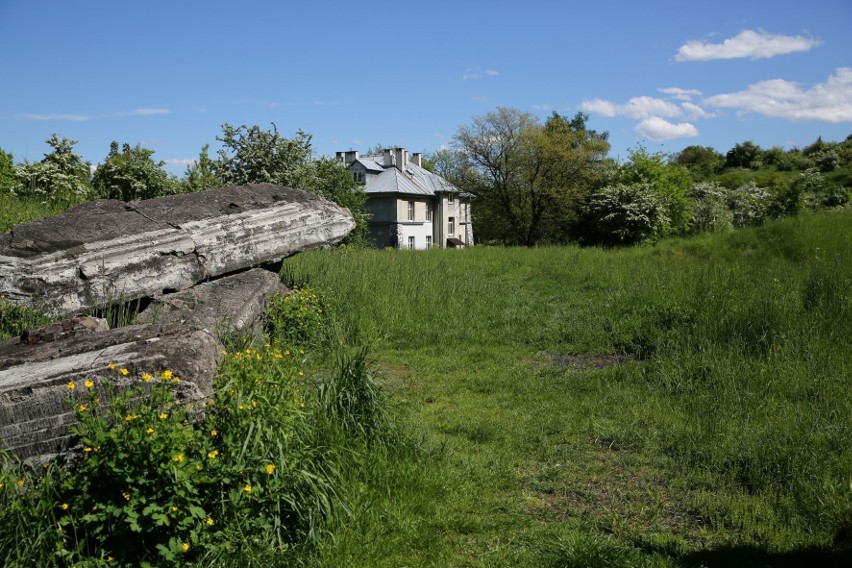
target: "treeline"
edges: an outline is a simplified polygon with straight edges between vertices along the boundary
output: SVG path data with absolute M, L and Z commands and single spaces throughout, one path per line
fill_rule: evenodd
M 609 157 L 608 135 L 587 127 L 588 116 L 580 113 L 569 119 L 554 113 L 543 123 L 531 114 L 501 107 L 460 128 L 451 147 L 429 156 L 436 171 L 477 198 L 472 212 L 479 239 L 497 244 L 539 245 L 572 242 L 613 246 L 634 244 L 657 238 L 761 224 L 766 219 L 795 214 L 802 210 L 847 206 L 852 196 L 852 134 L 841 142 L 816 141 L 803 149 L 761 148 L 750 141 L 738 144 L 724 155 L 709 147 L 690 146 L 675 154 L 651 153 L 641 146 L 631 151 L 623 163 Z
M 15 164 L 12 155 L 0 149 L 0 193 L 58 203 L 68 206 L 92 199 L 105 198 L 127 201 L 153 198 L 234 184 L 267 183 L 300 188 L 319 195 L 349 209 L 356 219 L 356 228 L 347 238 L 350 244 L 362 243 L 367 232 L 366 194 L 341 163 L 326 157 L 315 158 L 310 135 L 300 130 L 290 139 L 281 135 L 274 123 L 269 131 L 256 126 L 232 126 L 226 123 L 217 139 L 222 147 L 214 158 L 208 154 L 209 145 L 203 146 L 197 160 L 188 166 L 182 177 L 171 175 L 163 169 L 165 162 L 153 159 L 154 151 L 138 145 L 132 146 L 113 141 L 104 160 L 94 168 L 74 152 L 75 141 L 54 134 L 46 142 L 52 150 L 40 161 Z
M 472 213 L 479 242 L 529 246 L 575 242 L 591 245 L 623 246 L 666 237 L 737 228 L 810 209 L 844 207 L 852 201 L 852 134 L 840 143 L 818 140 L 803 149 L 761 148 L 749 140 L 738 144 L 724 155 L 710 147 L 690 146 L 675 154 L 651 153 L 641 146 L 630 151 L 628 159 L 621 162 L 609 157 L 608 133 L 588 128 L 588 115 L 577 113 L 572 119 L 554 113 L 543 122 L 531 114 L 502 106 L 459 128 L 450 147 L 425 155 L 424 165 L 475 197 Z M 328 157 L 315 158 L 310 135 L 300 130 L 290 139 L 280 135 L 274 123 L 271 130 L 225 124 L 216 139 L 222 144 L 215 157 L 209 156 L 207 144 L 181 177 L 168 174 L 150 149 L 113 142 L 103 162 L 93 168 L 73 151 L 75 141 L 54 134 L 46 143 L 53 149 L 40 162 L 14 164 L 12 155 L 0 150 L 0 192 L 68 205 L 95 198 L 144 199 L 232 184 L 271 183 L 301 188 L 329 199 L 352 211 L 358 227 L 347 240 L 353 244 L 367 242 L 366 194 L 340 162 Z

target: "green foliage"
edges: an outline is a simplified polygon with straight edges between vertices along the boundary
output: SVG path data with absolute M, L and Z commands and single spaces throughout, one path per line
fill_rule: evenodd
M 757 186 L 753 181 L 728 192 L 729 207 L 733 212 L 733 221 L 735 228 L 760 225 L 768 217 L 770 210 L 769 194 L 766 189 Z
M 725 162 L 725 158 L 711 147 L 704 147 L 695 145 L 691 145 L 674 155 L 671 159 L 672 162 L 685 167 L 691 172 L 695 181 L 702 181 L 706 180 L 721 169 Z
M 694 217 L 692 223 L 692 231 L 697 232 L 709 232 L 729 230 L 733 228 L 733 212 L 729 207 L 729 190 L 715 182 L 702 182 L 693 185 L 690 190 L 695 203 Z
M 326 198 L 351 211 L 356 222 L 356 228 L 347 240 L 347 244 L 363 244 L 368 230 L 367 224 L 368 214 L 365 208 L 366 196 L 361 186 L 355 183 L 347 169 L 338 162 L 324 158 L 314 161 L 310 135 L 300 130 L 290 139 L 280 135 L 274 122 L 270 131 L 263 130 L 257 125 L 250 127 L 244 125 L 236 128 L 228 124 L 223 125 L 223 137 L 216 137 L 224 146 L 218 153 L 218 159 L 212 163 L 212 173 L 225 185 L 237 185 L 255 183 L 269 183 L 306 190 Z
M 15 182 L 15 172 L 13 158 L 12 154 L 3 150 L 0 147 L 0 195 L 8 194 L 11 192 Z
M 299 345 L 309 345 L 320 341 L 323 337 L 323 324 L 326 318 L 327 306 L 327 300 L 310 288 L 302 288 L 294 287 L 289 293 L 276 295 L 270 298 L 265 313 L 266 321 L 270 336 L 286 344 Z
M 675 163 L 667 163 L 665 155 L 661 153 L 649 154 L 645 148 L 641 146 L 635 150 L 630 151 L 630 160 L 617 169 L 616 182 L 624 185 L 645 184 L 660 197 L 665 207 L 665 223 L 659 234 L 666 236 L 676 234 L 684 234 L 689 231 L 693 214 L 693 204 L 689 194 L 689 188 L 693 181 L 691 174 L 685 167 Z
M 24 330 L 48 323 L 52 320 L 38 311 L 23 305 L 16 304 L 9 301 L 2 295 L 0 295 L 0 341 L 8 339 L 12 337 L 19 336 Z
M 741 143 L 737 143 L 732 149 L 727 152 L 725 159 L 725 167 L 730 168 L 743 168 L 747 169 L 752 168 L 757 169 L 762 165 L 761 158 L 762 152 L 759 146 L 750 141 L 746 141 Z
M 591 194 L 583 208 L 584 232 L 583 242 L 587 244 L 601 244 L 607 246 L 620 246 L 638 244 L 650 238 L 662 236 L 669 225 L 666 203 L 649 183 L 636 183 L 631 185 L 623 185 L 607 186 Z
M 497 222 L 479 225 L 478 233 L 486 239 L 530 246 L 543 242 L 559 242 L 567 239 L 569 223 L 576 217 L 584 196 L 600 180 L 609 146 L 606 133 L 600 134 L 586 127 L 587 116 L 579 113 L 570 121 L 555 113 L 542 125 L 533 115 L 509 108 L 500 107 L 496 111 L 474 118 L 471 124 L 460 128 L 454 139 L 456 148 L 463 158 L 447 165 L 459 173 L 452 178 L 462 183 L 460 187 L 478 197 L 473 213 Z
M 66 206 L 84 201 L 92 197 L 93 193 L 89 181 L 89 167 L 72 149 L 77 142 L 54 134 L 45 142 L 54 150 L 46 155 L 41 162 L 20 164 L 15 167 L 15 182 L 12 188 L 16 195 L 35 198 L 44 201 L 57 203 Z
M 194 163 L 188 166 L 181 182 L 185 193 L 199 191 L 204 189 L 220 187 L 222 183 L 214 172 L 214 164 L 208 154 L 209 144 L 205 144 L 202 148 L 198 158 Z
M 126 142 L 119 153 L 117 142 L 113 141 L 105 161 L 96 168 L 92 181 L 93 186 L 100 197 L 125 201 L 149 199 L 177 193 L 179 184 L 162 169 L 164 162 L 153 160 L 154 151 L 142 147 L 138 144 L 131 148 Z

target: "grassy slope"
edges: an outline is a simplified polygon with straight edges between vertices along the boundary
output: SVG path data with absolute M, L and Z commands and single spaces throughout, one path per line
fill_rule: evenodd
M 728 565 L 794 565 L 803 558 L 847 563 L 852 527 L 852 452 L 847 442 L 852 429 L 849 350 L 852 325 L 852 215 L 846 212 L 784 220 L 756 230 L 663 243 L 655 247 L 612 252 L 563 248 L 404 252 L 370 251 L 320 251 L 295 257 L 284 266 L 290 277 L 335 292 L 338 315 L 350 337 L 371 342 L 391 402 L 408 431 L 422 440 L 426 456 L 375 454 L 352 496 L 354 516 L 340 526 L 335 544 L 326 549 L 316 565 L 397 566 Z

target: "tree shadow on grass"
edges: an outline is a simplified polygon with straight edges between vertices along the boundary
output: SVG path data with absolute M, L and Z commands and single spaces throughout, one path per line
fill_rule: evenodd
M 684 568 L 714 568 L 718 567 L 735 568 L 852 568 L 852 548 L 848 547 L 840 550 L 829 550 L 817 548 L 809 548 L 781 553 L 771 553 L 756 547 L 746 546 L 728 547 L 691 553 L 678 559 L 677 564 Z

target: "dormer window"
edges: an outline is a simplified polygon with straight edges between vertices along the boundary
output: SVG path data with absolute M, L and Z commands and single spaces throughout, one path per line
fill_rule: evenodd
M 449 205 L 453 205 L 454 203 L 454 196 L 453 194 L 449 194 L 448 197 L 448 203 Z

